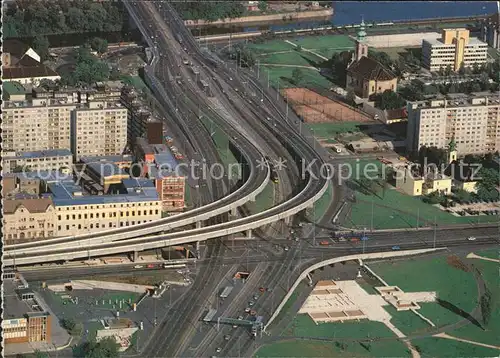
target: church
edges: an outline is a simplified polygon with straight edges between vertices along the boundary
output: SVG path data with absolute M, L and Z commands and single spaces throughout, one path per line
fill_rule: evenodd
M 352 59 L 346 70 L 347 74 L 346 79 L 346 89 L 354 91 L 356 95 L 362 98 L 368 98 L 372 95 L 382 93 L 387 90 L 396 91 L 398 79 L 396 75 L 386 68 L 380 63 L 372 58 L 368 57 L 368 46 L 366 43 L 366 34 L 364 21 L 362 21 L 357 36 L 354 54 Z

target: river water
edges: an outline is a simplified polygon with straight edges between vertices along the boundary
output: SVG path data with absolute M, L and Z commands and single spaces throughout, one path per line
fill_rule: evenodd
M 379 1 L 370 0 L 366 1 L 333 1 L 334 13 L 332 17 L 319 20 L 291 22 L 279 22 L 272 24 L 241 26 L 227 25 L 203 27 L 199 29 L 193 27 L 192 31 L 195 36 L 200 36 L 230 33 L 261 31 L 268 30 L 277 31 L 295 29 L 304 29 L 328 25 L 339 26 L 357 24 L 364 18 L 365 22 L 389 22 L 393 21 L 426 19 L 433 18 L 474 16 L 493 13 L 497 11 L 497 3 L 490 1 L 414 1 Z

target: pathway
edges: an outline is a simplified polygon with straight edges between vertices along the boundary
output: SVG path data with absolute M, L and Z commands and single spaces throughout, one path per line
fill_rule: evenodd
M 488 261 L 499 263 L 500 261 L 500 260 L 496 259 L 489 258 L 477 255 L 473 253 L 469 253 L 466 257 L 466 258 L 475 259 L 479 259 L 483 260 Z
M 449 339 L 462 342 L 471 344 L 484 347 L 489 348 L 500 350 L 500 346 L 496 346 L 482 343 L 474 341 L 464 339 L 451 336 L 445 333 L 440 333 L 435 335 L 432 337 L 436 337 L 440 338 Z
M 310 53 L 326 61 L 330 60 L 329 59 L 322 55 L 318 54 L 318 53 L 308 49 L 304 48 L 302 48 L 302 51 Z M 298 45 L 288 40 L 285 40 L 285 42 L 295 47 L 298 47 Z

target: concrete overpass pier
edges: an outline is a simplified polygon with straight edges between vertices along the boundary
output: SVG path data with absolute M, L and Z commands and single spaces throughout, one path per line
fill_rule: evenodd
M 136 249 L 136 251 L 133 251 L 132 256 L 132 261 L 135 262 L 138 260 L 139 253 Z
M 196 224 L 196 229 L 198 229 L 202 228 L 203 224 L 201 221 L 197 221 Z
M 252 229 L 248 229 L 246 233 L 248 235 L 246 235 L 248 239 L 252 239 Z

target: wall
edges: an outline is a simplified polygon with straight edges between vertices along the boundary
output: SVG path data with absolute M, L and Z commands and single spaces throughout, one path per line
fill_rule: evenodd
M 28 239 L 37 239 L 53 237 L 57 235 L 56 214 L 55 216 L 56 211 L 53 206 L 49 206 L 46 212 L 36 213 L 30 213 L 24 206 L 19 206 L 15 212 L 11 214 L 4 214 L 3 221 L 5 244 L 14 244 L 19 238 Z M 22 232 L 24 236 L 20 236 Z M 40 227 L 41 224 L 44 227 Z
M 85 205 L 61 206 L 56 207 L 58 218 L 57 217 L 58 225 L 57 230 L 59 236 L 68 236 L 100 231 L 113 228 L 125 227 L 132 225 L 161 219 L 161 203 L 158 199 L 157 201 L 151 201 L 120 203 Z

